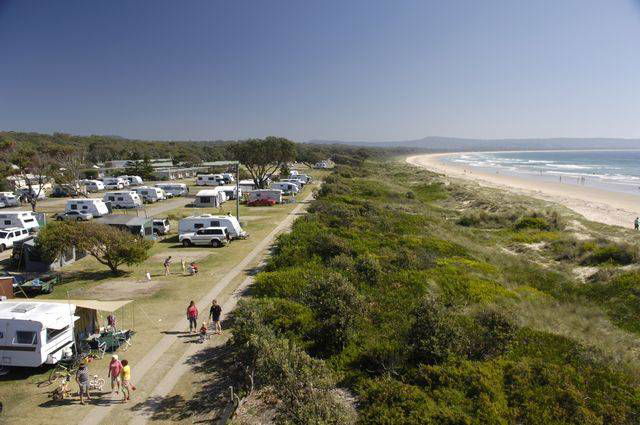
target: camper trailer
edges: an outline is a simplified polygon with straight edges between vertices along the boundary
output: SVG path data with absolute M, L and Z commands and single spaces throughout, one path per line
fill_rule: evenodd
M 236 186 L 232 185 L 227 185 L 225 186 L 221 186 L 217 188 L 219 190 L 224 192 L 228 200 L 234 200 L 239 197 L 242 197 L 242 189 L 236 189 Z M 239 191 L 239 196 L 238 194 Z
M 44 187 L 42 188 L 38 185 L 32 185 L 31 188 L 25 187 L 17 189 L 16 192 L 17 196 L 22 197 L 23 195 L 26 199 L 35 197 L 38 200 L 42 200 L 48 198 Z
M 1 203 L 4 207 L 8 207 L 19 206 L 20 204 L 18 198 L 11 192 L 0 192 L 0 205 Z
M 87 192 L 96 192 L 101 191 L 105 189 L 104 183 L 102 181 L 96 180 L 85 180 L 84 183 Z
M 123 175 L 118 177 L 121 178 L 126 182 L 128 182 L 130 186 L 135 186 L 143 184 L 143 180 L 140 176 L 128 175 Z
M 173 196 L 184 196 L 188 194 L 189 190 L 186 184 L 180 183 L 159 183 L 155 185 L 155 186 L 164 190 L 166 194 L 170 194 Z
M 178 230 L 180 234 L 190 233 L 202 228 L 213 227 L 222 227 L 226 228 L 231 239 L 237 239 L 246 238 L 248 235 L 241 227 L 236 217 L 228 215 L 219 215 L 203 214 L 198 216 L 192 216 L 181 219 L 179 222 Z
M 219 190 L 219 188 L 209 190 L 202 190 L 197 193 L 193 205 L 197 207 L 211 207 L 218 208 L 221 204 L 227 200 L 226 196 L 224 191 Z
M 227 184 L 230 183 L 235 182 L 235 178 L 233 174 L 231 173 L 222 173 L 221 175 Z
M 90 213 L 94 217 L 101 217 L 109 213 L 109 209 L 103 200 L 98 198 L 89 198 L 87 199 L 76 199 L 68 200 L 65 208 L 65 212 L 69 212 L 76 211 L 84 213 Z
M 288 178 L 280 179 L 280 182 L 285 182 L 292 183 L 296 185 L 301 189 L 304 187 L 305 183 L 301 177 L 297 177 L 295 178 Z
M 127 185 L 123 179 L 119 177 L 105 177 L 103 180 L 104 188 L 108 190 L 119 190 L 123 189 Z
M 283 190 L 278 189 L 260 189 L 249 192 L 249 196 L 247 202 L 249 205 L 255 202 L 268 201 L 272 201 L 276 203 L 282 203 Z
M 15 227 L 23 229 L 27 229 L 30 233 L 36 233 L 39 229 L 39 225 L 34 214 L 29 211 L 9 211 L 0 213 L 0 229 L 3 229 Z
M 165 194 L 163 189 L 156 187 L 141 186 L 135 189 L 135 191 L 142 199 L 146 203 L 152 203 L 157 202 L 161 200 L 165 200 L 166 198 Z
M 134 191 L 117 191 L 113 192 L 106 192 L 103 199 L 105 203 L 110 202 L 113 209 L 114 208 L 137 208 L 142 206 L 142 201 L 139 195 Z
M 44 364 L 55 364 L 65 356 L 69 354 L 74 343 L 74 322 L 79 318 L 74 315 L 76 306 L 73 304 L 36 302 L 28 301 L 1 301 L 0 306 L 0 345 L 2 349 L 0 353 L 0 365 L 6 367 L 38 367 Z
M 288 179 L 296 179 L 300 180 L 305 184 L 307 184 L 311 182 L 312 178 L 308 175 L 299 173 L 298 171 L 292 170 L 287 178 Z
M 272 183 L 270 187 L 272 189 L 277 189 L 282 190 L 282 194 L 285 195 L 296 195 L 300 190 L 299 186 L 293 183 L 289 182 L 285 182 L 281 181 L 281 182 Z
M 220 174 L 205 174 L 203 175 L 198 175 L 196 178 L 196 185 L 203 186 L 218 186 L 226 184 L 224 177 Z

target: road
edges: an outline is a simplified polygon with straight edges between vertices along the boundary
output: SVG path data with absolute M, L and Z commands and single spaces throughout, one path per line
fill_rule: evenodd
M 197 302 L 197 306 L 200 311 L 207 311 L 211 301 L 239 276 L 245 277 L 240 285 L 223 305 L 223 310 L 227 313 L 234 308 L 244 288 L 252 282 L 252 277 L 245 272 L 249 266 L 267 253 L 269 248 L 279 234 L 289 229 L 295 220 L 305 209 L 312 198 L 312 193 L 290 212 L 288 216 L 241 261 L 221 279 Z M 184 374 L 189 372 L 191 368 L 186 360 L 202 349 L 202 345 L 193 345 L 176 361 L 164 375 L 161 381 L 156 383 L 146 394 L 136 394 L 147 399 L 154 399 L 165 396 L 169 393 Z M 137 383 L 144 382 L 145 376 L 158 362 L 176 341 L 176 336 L 170 334 L 184 332 L 184 318 L 180 318 L 171 329 L 169 333 L 161 338 L 137 364 L 133 365 Z M 114 409 L 120 407 L 119 403 L 94 406 L 83 419 L 80 424 L 87 425 L 97 425 L 103 422 Z M 131 424 L 145 424 L 153 412 L 153 406 L 149 409 L 133 410 L 129 408 L 126 415 L 130 417 Z M 216 338 L 203 347 L 215 346 Z

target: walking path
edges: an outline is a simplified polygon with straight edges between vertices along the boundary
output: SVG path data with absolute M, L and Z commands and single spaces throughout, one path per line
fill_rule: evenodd
M 198 310 L 206 314 L 211 301 L 229 285 L 236 277 L 245 273 L 245 269 L 252 263 L 256 261 L 260 255 L 264 254 L 280 233 L 290 228 L 294 220 L 306 207 L 308 203 L 312 198 L 312 193 L 290 212 L 288 216 L 241 261 L 232 269 L 206 294 L 197 302 Z M 145 376 L 176 341 L 176 336 L 170 334 L 183 332 L 185 328 L 185 319 L 181 318 L 158 343 L 148 351 L 146 355 L 136 364 L 132 365 L 133 377 L 137 384 L 143 381 Z M 197 352 L 200 347 L 194 346 L 189 348 L 171 368 L 164 374 L 162 380 L 142 397 L 147 398 L 165 396 L 170 392 L 183 374 L 189 371 L 190 367 L 185 360 Z M 93 407 L 80 423 L 84 425 L 99 425 L 120 404 L 106 404 Z M 240 285 L 234 293 L 223 306 L 223 310 L 227 313 L 235 306 L 244 289 L 251 283 L 252 279 L 249 275 Z M 131 424 L 144 424 L 152 414 L 151 409 L 145 409 L 145 412 L 139 411 L 129 411 L 133 418 Z

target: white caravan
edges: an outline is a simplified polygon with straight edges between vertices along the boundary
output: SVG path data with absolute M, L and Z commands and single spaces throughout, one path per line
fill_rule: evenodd
M 282 190 L 283 195 L 293 195 L 298 194 L 300 190 L 299 186 L 294 183 L 281 181 L 281 182 L 272 183 L 270 187 L 272 189 L 277 189 Z
M 154 186 L 163 189 L 167 193 L 173 196 L 184 196 L 188 194 L 189 190 L 186 184 L 182 183 L 159 183 Z
M 105 186 L 103 182 L 98 180 L 85 180 L 84 183 L 87 192 L 96 192 L 101 191 L 105 189 Z
M 230 183 L 235 182 L 235 178 L 233 174 L 231 173 L 222 173 L 221 175 L 224 179 L 226 183 Z
M 94 217 L 101 217 L 105 215 L 109 214 L 109 208 L 102 199 L 96 198 L 88 198 L 84 199 L 76 199 L 68 200 L 66 204 L 65 211 L 66 212 L 76 211 L 84 213 L 90 213 Z
M 305 184 L 309 183 L 312 179 L 309 175 L 305 174 L 302 174 L 295 170 L 292 170 L 287 178 L 290 179 L 297 179 L 301 180 Z
M 224 177 L 220 174 L 207 174 L 203 175 L 198 175 L 196 178 L 196 185 L 205 186 L 217 186 L 224 185 L 225 181 Z
M 108 190 L 114 190 L 112 189 L 119 190 L 124 189 L 124 187 L 128 185 L 128 181 L 126 185 L 124 178 L 123 179 L 119 177 L 104 177 L 103 180 L 104 188 Z
M 234 200 L 238 198 L 237 194 L 239 191 L 239 197 L 243 197 L 242 196 L 242 189 L 240 189 L 236 190 L 236 186 L 234 185 L 224 185 L 226 186 L 221 186 L 217 188 L 219 190 L 225 193 L 227 199 L 230 200 Z
M 297 178 L 286 178 L 280 179 L 280 182 L 287 182 L 295 184 L 301 189 L 305 184 L 305 183 L 301 178 L 295 177 Z
M 192 216 L 181 219 L 179 222 L 178 230 L 179 234 L 192 233 L 201 228 L 216 227 L 222 227 L 226 228 L 231 239 L 237 239 L 246 238 L 248 235 L 241 227 L 236 217 L 229 215 L 219 215 L 203 214 L 198 216 Z
M 17 197 L 11 192 L 0 192 L 0 204 L 1 204 L 5 207 L 19 206 L 21 204 L 20 203 Z
M 165 194 L 163 189 L 156 187 L 140 186 L 142 187 L 135 188 L 135 192 L 142 198 L 144 202 L 148 203 L 152 203 L 157 202 L 161 200 L 165 200 L 166 198 Z
M 118 176 L 121 178 L 125 181 L 129 183 L 129 185 L 134 186 L 143 184 L 143 180 L 140 176 L 128 175 L 124 175 L 122 176 Z
M 6 367 L 38 367 L 44 364 L 55 364 L 71 352 L 71 348 L 74 343 L 74 322 L 79 318 L 74 315 L 76 306 L 72 304 L 23 301 L 1 301 L 0 308 L 0 365 Z
M 39 225 L 34 214 L 29 211 L 8 211 L 0 213 L 0 229 L 12 228 L 15 227 L 28 230 L 29 232 L 34 233 L 39 230 Z
M 251 203 L 260 200 L 272 200 L 276 203 L 282 203 L 283 190 L 277 189 L 260 189 L 249 192 L 247 203 Z
M 106 192 L 103 199 L 105 203 L 110 202 L 113 209 L 114 208 L 137 208 L 143 205 L 142 200 L 138 194 L 134 191 L 117 191 L 113 192 Z
M 214 189 L 200 190 L 196 195 L 193 205 L 197 207 L 209 207 L 218 208 L 221 204 L 227 200 L 226 193 L 217 187 Z
M 32 197 L 36 197 L 37 200 L 42 200 L 48 198 L 44 188 L 40 188 L 40 185 L 32 185 L 30 190 L 27 186 L 16 190 L 16 194 L 19 196 Z

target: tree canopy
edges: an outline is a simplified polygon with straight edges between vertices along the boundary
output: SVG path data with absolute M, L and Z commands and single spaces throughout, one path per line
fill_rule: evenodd
M 248 171 L 257 187 L 262 188 L 266 187 L 269 179 L 284 166 L 288 163 L 294 161 L 296 157 L 296 146 L 293 142 L 284 138 L 276 137 L 268 137 L 264 139 L 253 139 L 233 144 L 228 148 L 233 155 Z

